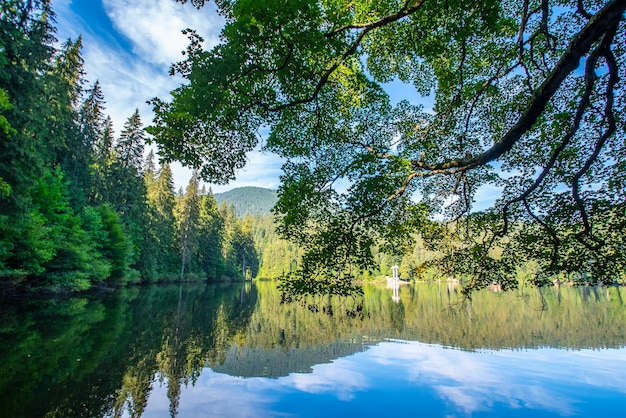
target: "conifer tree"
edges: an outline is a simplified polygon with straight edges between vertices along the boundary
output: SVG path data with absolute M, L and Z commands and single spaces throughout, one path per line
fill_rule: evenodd
M 199 228 L 200 200 L 198 190 L 198 177 L 197 172 L 194 172 L 189 182 L 184 194 L 179 201 L 177 210 L 178 238 L 180 247 L 181 261 L 181 267 L 180 271 L 181 277 L 184 276 L 185 270 L 188 266 L 193 268 L 197 262 L 197 255 L 199 244 Z
M 223 275 L 224 267 L 224 262 L 222 254 L 222 250 L 223 240 L 222 236 L 223 228 L 223 222 L 219 212 L 217 202 L 211 190 L 207 191 L 203 188 L 201 195 L 200 203 L 199 224 L 200 230 L 199 245 L 200 249 L 199 253 L 201 268 L 206 273 L 208 280 L 214 280 L 218 279 Z
M 147 253 L 142 251 L 142 242 L 144 236 L 146 189 L 142 175 L 143 152 L 145 143 L 145 135 L 138 110 L 136 110 L 126 122 L 118 140 L 114 147 L 114 152 L 112 158 L 110 178 L 108 183 L 111 190 L 109 194 L 111 202 L 120 216 L 128 234 L 133 241 L 134 255 L 134 265 L 141 271 L 146 271 L 148 264 L 147 260 L 140 258 Z
M 112 117 L 108 116 L 104 121 L 102 131 L 95 142 L 94 159 L 92 167 L 92 185 L 90 193 L 90 202 L 97 203 L 110 202 L 111 196 L 111 189 L 110 185 L 111 177 L 111 165 L 113 161 L 113 145 L 115 133 L 113 127 Z
M 174 215 L 174 211 L 176 204 L 176 198 L 174 192 L 174 183 L 171 169 L 169 164 L 162 162 L 154 180 L 147 184 L 147 199 L 149 208 L 148 215 L 151 218 L 150 223 L 151 228 L 150 232 L 157 244 L 157 275 L 161 277 L 173 277 L 180 267 L 180 256 L 176 242 L 176 219 Z

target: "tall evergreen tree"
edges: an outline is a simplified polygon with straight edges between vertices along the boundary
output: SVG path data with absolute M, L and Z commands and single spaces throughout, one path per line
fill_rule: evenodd
M 54 108 L 45 103 L 47 78 L 50 73 L 54 38 L 51 24 L 52 12 L 48 1 L 31 1 L 9 0 L 0 3 L 0 88 L 2 124 L 0 131 L 0 222 L 0 276 L 8 278 L 4 283 L 10 286 L 17 284 L 25 275 L 43 272 L 43 264 L 51 259 L 54 253 L 54 245 L 47 239 L 46 218 L 33 203 L 33 197 L 39 180 L 44 176 L 46 163 L 49 159 L 51 146 L 58 138 L 48 134 Z
M 147 259 L 141 256 L 149 254 L 142 250 L 142 244 L 145 233 L 144 229 L 146 221 L 145 217 L 146 189 L 142 175 L 143 153 L 145 142 L 145 137 L 138 109 L 128 119 L 115 146 L 109 184 L 111 190 L 109 194 L 111 202 L 119 213 L 129 235 L 133 241 L 135 266 L 141 271 L 147 271 L 149 263 Z
M 224 269 L 224 261 L 222 255 L 222 248 L 223 240 L 222 236 L 223 228 L 223 222 L 219 212 L 217 202 L 211 190 L 207 192 L 203 187 L 200 200 L 199 226 L 200 230 L 199 243 L 199 260 L 202 270 L 206 273 L 208 280 L 214 280 L 218 279 L 223 275 Z
M 144 169 L 144 177 L 146 182 L 148 207 L 146 214 L 147 224 L 149 228 L 146 232 L 154 246 L 154 251 L 151 255 L 154 259 L 154 266 L 155 272 L 152 278 L 157 279 L 174 277 L 180 267 L 180 257 L 176 241 L 176 220 L 174 214 L 176 202 L 172 172 L 170 166 L 165 163 L 161 163 L 159 171 L 153 174 L 149 163 Z
M 148 154 L 143 165 L 142 170 L 144 181 L 147 189 L 149 189 L 153 183 L 156 179 L 157 173 L 155 162 L 155 155 L 153 150 L 151 149 Z
M 142 124 L 137 110 L 127 121 L 114 148 L 111 182 L 112 192 L 111 191 L 112 202 L 123 217 L 129 222 L 135 224 L 140 221 L 138 209 L 142 207 L 145 200 L 145 186 L 141 174 L 145 141 L 145 135 L 142 129 Z
M 128 169 L 133 168 L 139 174 L 142 170 L 144 149 L 146 140 L 146 136 L 138 109 L 132 114 L 125 124 L 116 147 L 116 152 L 118 160 L 124 168 Z
M 94 159 L 92 167 L 92 185 L 90 193 L 90 202 L 97 203 L 110 202 L 111 198 L 111 189 L 110 185 L 111 177 L 111 165 L 113 161 L 113 144 L 115 135 L 112 121 L 109 115 L 104 121 L 102 131 L 95 142 Z
M 80 117 L 78 109 L 83 89 L 84 77 L 84 61 L 81 54 L 82 38 L 79 37 L 75 43 L 70 38 L 64 43 L 56 54 L 48 75 L 49 80 L 45 83 L 46 87 L 46 95 L 45 100 L 56 116 L 50 120 L 49 130 L 51 135 L 50 139 L 55 138 L 51 143 L 53 154 L 51 163 L 60 163 L 73 186 L 69 190 L 75 206 L 84 203 L 90 174 L 89 169 L 89 163 L 91 159 L 91 150 L 85 148 L 85 140 L 77 122 Z
M 197 264 L 197 257 L 199 242 L 198 242 L 200 233 L 199 226 L 200 204 L 200 199 L 198 191 L 198 177 L 197 172 L 194 172 L 189 182 L 184 194 L 179 201 L 177 211 L 178 237 L 180 247 L 181 259 L 181 277 L 184 276 L 185 270 L 189 266 L 193 272 Z

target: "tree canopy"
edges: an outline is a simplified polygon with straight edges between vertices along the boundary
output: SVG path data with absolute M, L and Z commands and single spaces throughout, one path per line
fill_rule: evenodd
M 198 34 L 187 29 L 191 41 L 184 61 L 172 65 L 172 72 L 183 76 L 186 82 L 171 93 L 171 100 L 152 99 L 156 116 L 150 129 L 165 157 L 193 166 L 204 179 L 223 183 L 231 180 L 246 161 L 246 153 L 260 144 L 285 159 L 276 209 L 284 236 L 304 243 L 303 272 L 344 274 L 352 268 L 372 268 L 372 247 L 399 252 L 418 234 L 441 254 L 435 261 L 445 273 L 471 276 L 472 284 L 483 287 L 495 281 L 514 287 L 517 268 L 527 260 L 537 264 L 531 280 L 539 284 L 558 273 L 575 274 L 607 283 L 623 278 L 626 264 L 625 224 L 626 140 L 624 121 L 626 40 L 624 18 L 626 2 L 619 0 L 516 0 L 467 2 L 458 0 L 219 0 L 215 4 L 226 20 L 219 45 L 206 51 Z M 393 103 L 384 86 L 391 82 L 401 82 L 433 106 L 425 106 L 410 98 Z M 485 189 L 498 191 L 488 209 L 477 211 L 477 193 Z M 202 7 L 204 0 L 193 0 L 194 6 Z

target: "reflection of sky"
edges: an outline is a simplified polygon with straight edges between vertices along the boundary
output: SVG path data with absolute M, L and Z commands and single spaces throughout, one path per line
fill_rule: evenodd
M 205 369 L 195 385 L 183 388 L 179 409 L 179 417 L 223 416 L 229 417 L 306 416 L 342 416 L 349 414 L 364 416 L 385 416 L 391 414 L 434 416 L 620 416 L 626 397 L 626 350 L 590 350 L 570 351 L 553 349 L 468 352 L 415 342 L 385 342 L 357 354 L 313 367 L 311 374 L 294 373 L 279 379 L 255 378 L 244 379 L 221 374 Z M 169 416 L 169 402 L 166 396 L 167 387 L 155 383 L 144 417 Z

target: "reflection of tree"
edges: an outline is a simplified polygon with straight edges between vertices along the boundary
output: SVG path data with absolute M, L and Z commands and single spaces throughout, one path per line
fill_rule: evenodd
M 153 377 L 154 364 L 154 360 L 149 357 L 145 357 L 138 364 L 129 366 L 122 380 L 122 386 L 117 393 L 117 398 L 114 407 L 114 417 L 121 417 L 124 410 L 127 410 L 129 416 L 133 418 L 141 417 L 147 405 L 149 395 L 152 388 L 151 382 Z
M 444 284 L 420 284 L 404 288 L 398 304 L 393 302 L 384 286 L 364 286 L 362 300 L 364 316 L 356 320 L 344 315 L 325 315 L 322 309 L 316 312 L 308 308 L 312 300 L 323 300 L 322 295 L 305 303 L 285 303 L 284 296 L 276 292 L 273 283 L 256 283 L 260 293 L 258 308 L 252 316 L 246 339 L 247 347 L 269 349 L 280 347 L 287 349 L 293 347 L 307 348 L 344 339 L 366 337 L 370 339 L 399 338 L 468 349 L 489 348 L 529 348 L 542 346 L 561 347 L 614 347 L 626 344 L 623 328 L 626 324 L 626 309 L 619 303 L 621 290 L 613 286 L 596 290 L 562 286 L 558 293 L 552 288 L 538 289 L 528 293 L 516 292 L 491 293 L 487 291 L 475 293 L 471 301 L 465 300 L 455 287 Z M 332 299 L 327 308 L 339 313 L 346 300 Z
M 34 416 L 67 417 L 123 416 L 140 417 L 144 412 L 155 378 L 167 383 L 175 414 L 182 384 L 194 384 L 214 347 L 211 325 L 220 307 L 230 332 L 221 338 L 230 344 L 236 337 L 240 344 L 256 301 L 256 292 L 248 284 L 244 292 L 236 285 L 225 286 L 185 284 L 182 289 L 174 286 L 161 286 L 124 289 L 116 292 L 94 296 L 45 301 L 38 307 L 35 302 L 14 306 L 3 304 L 0 314 L 0 359 L 0 417 Z
M 226 353 L 230 347 L 232 336 L 229 329 L 229 322 L 224 309 L 224 305 L 220 305 L 218 309 L 216 317 L 213 323 L 212 330 L 213 344 L 209 353 L 208 360 L 210 365 L 213 367 L 217 364 L 223 364 L 226 356 Z
M 393 330 L 397 332 L 402 332 L 404 328 L 405 314 L 405 308 L 401 299 L 398 303 L 389 304 L 390 318 L 391 325 Z
M 361 296 L 308 295 L 300 300 L 286 303 L 275 283 L 258 281 L 241 286 L 185 285 L 181 288 L 169 286 L 124 289 L 101 299 L 84 297 L 47 302 L 41 310 L 2 306 L 0 335 L 0 416 L 142 416 L 155 379 L 167 384 L 172 416 L 177 414 L 182 386 L 194 383 L 207 363 L 220 371 L 245 376 L 263 375 L 274 377 L 294 372 L 307 372 L 314 365 L 354 353 L 387 338 L 413 340 L 470 350 L 482 348 L 585 347 L 623 347 L 626 343 L 626 309 L 620 287 L 576 288 L 564 286 L 525 293 L 505 293 L 476 292 L 470 305 L 453 305 L 460 294 L 445 285 L 408 285 L 401 290 L 399 303 L 393 303 L 385 286 L 363 286 Z
M 216 286 L 204 287 L 204 293 L 198 294 L 189 290 L 188 285 L 179 287 L 176 308 L 166 313 L 163 322 L 162 342 L 160 350 L 156 355 L 156 369 L 159 380 L 167 385 L 167 395 L 170 401 L 170 415 L 174 418 L 177 414 L 183 385 L 195 384 L 202 370 L 207 363 L 214 364 L 223 362 L 227 351 L 235 339 L 236 334 L 242 335 L 241 329 L 246 326 L 254 306 L 254 293 L 250 291 L 250 283 L 239 286 L 227 286 L 218 291 Z

